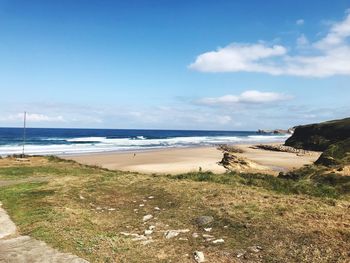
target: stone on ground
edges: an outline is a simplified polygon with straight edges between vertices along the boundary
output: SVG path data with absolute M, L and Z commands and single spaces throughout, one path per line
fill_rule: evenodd
M 205 261 L 204 253 L 200 251 L 195 251 L 194 254 L 194 260 L 198 263 L 206 262 Z
M 197 218 L 196 217 L 196 221 L 195 219 L 196 224 L 200 226 L 204 226 L 209 224 L 213 222 L 214 220 L 215 219 L 211 216 L 201 216 Z

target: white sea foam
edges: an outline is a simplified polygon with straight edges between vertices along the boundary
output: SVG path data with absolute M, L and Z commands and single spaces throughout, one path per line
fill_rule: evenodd
M 101 142 L 107 138 L 103 137 L 78 137 L 76 138 L 66 139 L 66 141 L 71 142 Z
M 152 149 L 178 147 L 204 146 L 222 144 L 233 144 L 279 142 L 285 141 L 290 136 L 272 135 L 252 135 L 250 136 L 205 136 L 183 137 L 178 137 L 158 139 L 149 139 L 142 136 L 139 136 L 135 138 L 117 138 L 95 137 L 81 137 L 66 139 L 67 144 L 25 145 L 25 152 L 28 154 L 64 154 L 87 153 L 113 151 L 132 151 Z M 0 155 L 18 154 L 22 152 L 22 146 L 18 145 L 4 145 L 0 147 Z M 65 140 L 62 138 L 56 138 L 59 140 Z

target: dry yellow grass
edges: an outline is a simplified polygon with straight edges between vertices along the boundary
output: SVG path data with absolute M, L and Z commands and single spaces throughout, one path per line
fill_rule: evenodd
M 50 161 L 46 158 L 34 158 L 27 164 L 1 160 L 7 165 L 0 164 L 0 182 L 11 181 L 12 185 L 0 186 L 0 199 L 13 219 L 18 224 L 20 232 L 43 240 L 55 247 L 78 255 L 93 262 L 194 262 L 192 253 L 196 250 L 203 251 L 208 262 L 347 262 L 349 258 L 350 244 L 350 203 L 347 195 L 337 199 L 314 197 L 298 194 L 282 194 L 259 187 L 249 186 L 239 183 L 229 184 L 188 180 L 170 176 L 156 176 L 104 170 L 97 167 L 88 167 L 70 162 L 64 162 L 54 159 Z M 151 236 L 153 242 L 144 246 L 141 241 L 133 241 L 132 237 L 121 234 L 122 232 L 142 234 L 152 225 L 156 227 Z M 207 232 L 195 223 L 195 218 L 202 215 L 214 216 L 214 221 L 210 226 L 212 230 Z M 189 233 L 182 233 L 171 239 L 165 239 L 164 232 L 173 229 L 189 229 Z M 203 238 L 202 234 L 224 239 L 224 243 L 216 244 Z M 143 215 L 152 214 L 154 218 L 144 223 Z M 15 184 L 18 175 L 27 181 Z M 36 178 L 45 178 L 40 182 L 29 182 Z M 194 238 L 192 233 L 197 233 L 200 237 Z

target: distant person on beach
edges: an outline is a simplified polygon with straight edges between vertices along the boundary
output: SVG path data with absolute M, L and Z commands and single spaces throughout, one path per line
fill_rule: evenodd
M 136 153 L 134 153 L 133 155 L 134 159 L 136 157 Z

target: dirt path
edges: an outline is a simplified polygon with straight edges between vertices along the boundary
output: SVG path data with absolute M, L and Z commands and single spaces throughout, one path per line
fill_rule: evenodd
M 20 263 L 24 262 L 39 263 L 45 262 L 56 263 L 87 263 L 89 262 L 72 254 L 59 252 L 59 251 L 48 246 L 45 242 L 39 241 L 28 236 L 22 236 L 17 233 L 16 227 L 14 223 L 10 218 L 4 209 L 2 208 L 0 202 L 0 262 L 13 263 Z

